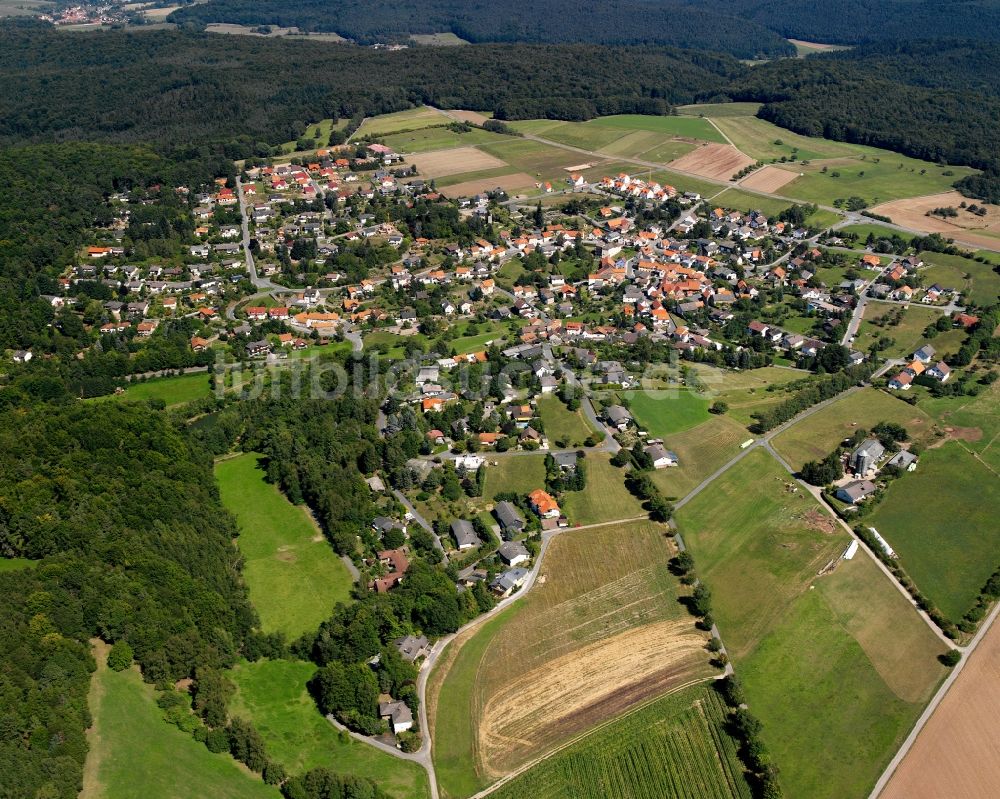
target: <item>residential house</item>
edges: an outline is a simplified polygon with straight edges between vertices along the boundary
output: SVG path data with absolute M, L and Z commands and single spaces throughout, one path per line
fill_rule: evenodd
M 405 731 L 410 730 L 413 726 L 414 721 L 412 713 L 408 705 L 401 701 L 395 700 L 379 703 L 379 716 L 387 720 L 390 729 L 393 734 L 398 734 Z
M 421 657 L 425 657 L 430 653 L 431 649 L 430 643 L 424 635 L 419 636 L 407 635 L 393 640 L 393 644 L 404 660 L 412 664 Z
M 506 597 L 511 595 L 515 589 L 519 588 L 523 585 L 529 574 L 528 570 L 522 567 L 516 567 L 508 570 L 499 575 L 491 582 L 490 587 L 493 592 L 501 597 Z
M 515 567 L 522 563 L 528 562 L 530 556 L 526 547 L 521 542 L 507 541 L 502 544 L 498 550 L 498 555 L 503 562 L 509 566 Z
M 542 518 L 559 518 L 561 511 L 556 501 L 545 491 L 541 489 L 536 489 L 528 495 L 529 503 L 533 510 Z
M 867 480 L 856 480 L 848 483 L 843 486 L 839 487 L 835 493 L 835 497 L 846 503 L 853 505 L 859 503 L 875 492 L 875 485 L 871 482 Z
M 651 457 L 654 469 L 660 469 L 675 466 L 678 462 L 678 456 L 673 452 L 666 449 L 662 443 L 653 443 L 643 449 L 645 453 Z
M 515 535 L 521 533 L 524 529 L 526 522 L 519 509 L 512 502 L 504 500 L 497 503 L 494 509 L 494 514 L 500 525 L 502 533 L 505 538 L 510 538 Z
M 456 520 L 451 523 L 450 530 L 460 552 L 480 546 L 482 542 L 476 533 L 472 523 L 466 520 Z

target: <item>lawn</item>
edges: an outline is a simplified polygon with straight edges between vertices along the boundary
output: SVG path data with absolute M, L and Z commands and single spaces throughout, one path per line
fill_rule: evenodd
M 427 107 L 421 106 L 399 112 L 367 118 L 361 127 L 355 135 L 359 137 L 374 135 L 378 136 L 396 132 L 436 126 L 446 126 L 450 120 L 444 115 Z
M 510 492 L 525 495 L 537 488 L 544 488 L 545 482 L 544 454 L 539 453 L 502 455 L 495 458 L 497 465 L 493 465 L 489 452 L 483 454 L 490 462 L 486 467 L 486 481 L 483 495 L 491 500 L 496 494 Z
M 705 686 L 695 686 L 665 697 L 621 719 L 610 723 L 535 766 L 491 794 L 496 799 L 603 799 L 614 796 L 656 797 L 662 799 L 750 799 L 751 794 L 737 750 L 737 745 L 725 729 L 726 709 L 717 692 Z
M 241 799 L 280 799 L 278 788 L 265 785 L 259 777 L 250 773 L 228 754 L 214 754 L 190 735 L 165 721 L 161 710 L 156 706 L 154 688 L 142 682 L 137 668 L 115 673 L 105 666 L 105 655 L 101 652 L 91 686 L 89 704 L 95 725 L 88 735 L 90 750 L 85 768 L 83 799 Z
M 930 252 L 922 252 L 921 257 L 927 266 L 919 271 L 924 287 L 937 283 L 946 288 L 953 288 L 962 291 L 963 299 L 979 305 L 989 305 L 995 303 L 1000 293 L 1000 277 L 990 264 L 983 264 L 972 259 L 961 256 Z
M 663 390 L 644 390 L 623 392 L 623 396 L 627 399 L 631 411 L 638 425 L 649 433 L 650 438 L 660 438 L 692 428 L 709 419 L 708 409 L 710 402 L 706 395 L 681 388 Z
M 666 566 L 674 550 L 661 525 L 643 521 L 563 533 L 552 541 L 542 563 L 539 580 L 522 602 L 455 641 L 432 675 L 428 700 L 433 722 L 435 764 L 443 797 L 465 796 L 550 749 L 691 680 L 713 676 L 701 634 L 678 600 L 684 589 Z
M 245 560 L 244 573 L 251 597 L 265 631 L 282 631 L 291 639 L 315 628 L 328 617 L 336 602 L 349 602 L 352 579 L 346 567 L 310 519 L 305 507 L 292 505 L 275 486 L 265 482 L 263 472 L 258 467 L 258 454 L 247 453 L 217 462 L 216 475 L 223 503 L 236 517 L 241 532 L 237 542 Z
M 4 557 L 0 559 L 0 573 L 16 571 L 30 567 L 34 565 L 37 561 L 23 558 L 12 558 Z
M 805 462 L 824 458 L 859 428 L 870 429 L 880 421 L 889 421 L 904 425 L 913 440 L 928 441 L 933 435 L 934 421 L 926 412 L 878 389 L 865 387 L 842 398 L 800 421 L 774 437 L 771 444 L 793 468 L 800 469 Z
M 639 502 L 624 486 L 624 471 L 610 464 L 610 456 L 604 453 L 589 453 L 585 461 L 586 475 L 586 488 L 582 491 L 565 493 L 562 503 L 562 509 L 569 519 L 570 523 L 576 525 L 586 525 L 636 517 L 642 515 L 643 511 Z
M 588 422 L 582 409 L 570 411 L 562 401 L 554 395 L 544 395 L 538 401 L 538 409 L 550 447 L 558 446 L 555 442 L 564 441 L 568 447 L 583 446 L 584 441 L 595 431 Z
M 419 765 L 396 758 L 339 732 L 320 714 L 306 688 L 306 683 L 316 671 L 315 664 L 299 661 L 264 660 L 253 663 L 241 662 L 228 673 L 238 689 L 230 704 L 231 715 L 244 717 L 252 722 L 263 737 L 270 757 L 283 765 L 290 774 L 300 774 L 317 767 L 327 767 L 338 773 L 368 778 L 376 782 L 382 790 L 399 799 L 421 799 L 430 795 L 426 773 Z
M 110 395 L 97 399 L 108 399 L 119 398 L 136 401 L 145 401 L 151 399 L 162 400 L 168 408 L 210 396 L 211 392 L 210 380 L 208 372 L 195 373 L 170 377 L 156 378 L 128 385 L 124 394 Z
M 978 460 L 959 442 L 949 442 L 938 448 L 928 449 L 922 454 L 916 470 L 893 482 L 881 504 L 864 522 L 878 529 L 900 556 L 900 562 L 922 591 L 953 621 L 957 621 L 971 608 L 983 584 L 1000 563 L 1000 475 Z
M 780 778 L 787 796 L 836 797 L 865 795 L 912 724 L 943 674 L 934 659 L 944 648 L 907 601 L 862 550 L 852 562 L 841 562 L 833 573 L 819 578 L 816 573 L 843 552 L 850 540 L 838 523 L 795 483 L 768 453 L 755 450 L 677 513 L 677 521 L 703 578 L 712 589 L 714 613 L 727 648 L 745 687 L 750 709 L 764 724 L 763 737 L 781 770 Z
M 941 311 L 929 306 L 914 304 L 908 306 L 899 324 L 880 326 L 873 324 L 873 320 L 877 320 L 893 315 L 895 311 L 904 306 L 873 301 L 866 305 L 862 321 L 853 345 L 854 349 L 865 352 L 881 337 L 888 337 L 894 340 L 893 344 L 880 352 L 880 357 L 897 358 L 907 358 L 925 342 L 923 332 L 927 326 L 936 321 L 941 315 Z

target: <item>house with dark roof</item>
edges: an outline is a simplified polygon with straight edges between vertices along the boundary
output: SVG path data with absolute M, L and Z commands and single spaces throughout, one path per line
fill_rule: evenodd
M 424 636 L 419 636 L 408 635 L 393 640 L 393 644 L 404 660 L 410 663 L 414 662 L 420 658 L 426 656 L 430 653 L 431 647 L 428 639 Z
M 516 589 L 521 587 L 524 583 L 528 576 L 529 571 L 522 567 L 515 567 L 506 571 L 494 578 L 490 585 L 491 590 L 500 597 L 507 597 Z
M 509 538 L 523 531 L 526 522 L 517 506 L 508 501 L 504 500 L 497 503 L 494 509 L 494 514 L 500 525 L 503 534 L 505 538 Z
M 652 460 L 653 465 L 655 469 L 661 469 L 677 465 L 678 461 L 678 456 L 673 452 L 665 448 L 662 443 L 654 443 L 645 447 L 644 451 Z
M 411 729 L 414 723 L 412 712 L 407 704 L 401 701 L 389 699 L 391 701 L 379 703 L 379 716 L 387 720 L 391 733 L 396 734 Z
M 451 523 L 450 530 L 458 548 L 461 552 L 481 545 L 482 542 L 476 533 L 474 528 L 471 522 L 466 520 L 456 520 Z
M 517 566 L 528 561 L 530 557 L 528 550 L 523 544 L 519 542 L 507 541 L 500 546 L 498 550 L 498 555 L 503 562 L 509 566 Z
M 623 432 L 632 421 L 632 417 L 628 410 L 618 404 L 614 404 L 606 407 L 603 412 L 604 419 L 612 426 Z

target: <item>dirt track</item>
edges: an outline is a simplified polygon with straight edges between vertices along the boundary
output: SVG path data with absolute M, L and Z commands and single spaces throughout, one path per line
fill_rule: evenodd
M 735 174 L 744 168 L 754 163 L 753 159 L 746 155 L 730 144 L 720 144 L 714 143 L 704 145 L 685 155 L 669 163 L 668 167 L 713 179 L 727 181 Z
M 1000 795 L 1000 625 L 994 625 L 988 632 L 890 780 L 879 799 L 941 799 L 948 797 L 967 799 L 994 799 Z

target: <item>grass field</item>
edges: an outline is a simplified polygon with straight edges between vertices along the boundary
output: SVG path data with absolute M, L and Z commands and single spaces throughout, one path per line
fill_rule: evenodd
M 777 199 L 735 189 L 728 189 L 712 199 L 712 206 L 732 209 L 741 211 L 760 210 L 768 216 L 775 217 L 793 204 L 789 201 Z
M 213 754 L 191 736 L 165 721 L 161 710 L 156 706 L 154 688 L 142 682 L 138 669 L 115 672 L 108 670 L 103 652 L 92 680 L 89 702 L 95 725 L 88 735 L 90 749 L 85 769 L 83 799 L 202 799 L 209 796 L 215 799 L 279 799 L 281 793 L 241 766 L 228 754 Z
M 661 525 L 643 521 L 563 533 L 552 541 L 543 561 L 538 582 L 520 603 L 452 644 L 453 649 L 432 674 L 429 698 L 437 773 L 443 797 L 464 796 L 565 741 L 691 680 L 712 676 L 702 634 L 698 632 L 678 599 L 682 588 L 666 566 L 674 550 Z
M 573 525 L 585 525 L 635 517 L 643 514 L 640 502 L 624 487 L 624 471 L 610 464 L 610 456 L 604 453 L 592 453 L 587 456 L 585 464 L 587 485 L 583 491 L 566 493 L 562 503 L 562 509 Z
M 399 131 L 410 130 L 435 126 L 446 126 L 449 121 L 447 117 L 440 113 L 423 106 L 399 112 L 367 118 L 355 136 L 383 135 Z
M 865 521 L 879 531 L 899 554 L 901 563 L 922 591 L 952 620 L 957 621 L 970 609 L 987 578 L 1000 564 L 1000 526 L 995 522 L 1000 516 L 1000 475 L 978 460 L 959 442 L 949 442 L 938 448 L 929 449 L 922 454 L 917 470 L 894 482 L 880 505 Z
M 698 685 L 665 697 L 591 734 L 509 782 L 491 795 L 497 799 L 602 799 L 608 797 L 656 797 L 660 799 L 687 799 L 692 796 L 716 799 L 750 799 L 751 793 L 736 751 L 736 743 L 725 730 L 726 710 L 717 693 L 710 688 Z
M 686 431 L 665 437 L 664 446 L 678 454 L 679 465 L 652 472 L 651 479 L 666 497 L 681 498 L 740 451 L 738 446 L 750 437 L 745 428 L 726 416 L 711 416 L 707 421 Z
M 553 395 L 546 395 L 539 398 L 538 403 L 538 410 L 551 447 L 556 446 L 555 441 L 565 441 L 569 447 L 582 446 L 584 442 L 594 431 L 593 427 L 589 424 L 582 410 L 570 411 L 560 399 Z
M 770 386 L 781 386 L 809 376 L 807 372 L 790 368 L 768 367 L 759 369 L 739 371 L 724 370 L 705 365 L 699 365 L 696 370 L 711 401 L 722 400 L 729 406 L 726 416 L 744 425 L 752 424 L 751 414 L 782 401 L 785 397 L 785 390 L 767 391 Z
M 784 157 L 788 158 L 797 150 L 798 160 L 804 160 L 850 156 L 856 154 L 859 148 L 854 145 L 823 139 L 802 136 L 751 115 L 725 116 L 713 117 L 713 121 L 732 141 L 737 148 L 754 158 L 767 162 Z
M 428 127 L 407 132 L 387 135 L 383 140 L 386 145 L 401 153 L 416 153 L 460 147 L 472 146 L 484 143 L 504 141 L 503 136 L 474 128 L 466 133 L 458 133 L 445 127 Z
M 948 191 L 956 179 L 976 171 L 962 167 L 943 166 L 910 158 L 887 151 L 880 151 L 873 148 L 861 148 L 867 156 L 864 160 L 854 156 L 798 166 L 804 174 L 781 189 L 783 195 L 819 204 L 831 205 L 835 199 L 859 196 L 874 205 L 890 200 Z
M 824 458 L 846 438 L 850 437 L 859 428 L 870 429 L 881 420 L 903 424 L 914 441 L 928 441 L 933 435 L 934 421 L 926 412 L 887 393 L 873 388 L 865 388 L 840 399 L 802 420 L 776 436 L 771 443 L 792 468 L 800 469 L 805 462 Z
M 989 305 L 995 303 L 1000 294 L 1000 278 L 991 265 L 980 263 L 972 259 L 961 256 L 929 252 L 922 252 L 921 257 L 927 266 L 919 271 L 925 287 L 937 283 L 946 288 L 953 288 L 961 291 L 964 299 L 979 305 Z
M 725 117 L 754 117 L 760 108 L 761 103 L 747 102 L 734 102 L 730 103 L 695 104 L 676 107 L 677 114 L 691 116 L 702 116 L 714 119 Z
M 971 435 L 965 435 L 961 445 L 986 463 L 996 472 L 1000 473 L 1000 383 L 995 383 L 974 398 L 963 397 L 953 398 L 924 398 L 919 401 L 918 407 L 927 412 L 943 426 L 955 429 L 966 428 Z
M 411 34 L 410 38 L 417 44 L 432 46 L 456 46 L 469 44 L 469 42 L 459 37 L 452 32 L 442 32 L 444 33 L 424 34 Z
M 841 562 L 833 573 L 819 578 L 816 573 L 843 551 L 850 539 L 840 526 L 789 478 L 773 458 L 764 451 L 754 451 L 678 512 L 677 520 L 704 579 L 712 587 L 715 618 L 746 689 L 750 709 L 764 722 L 764 738 L 781 769 L 780 778 L 787 796 L 836 797 L 865 795 L 944 673 L 935 658 L 944 648 L 905 599 L 862 550 L 851 562 Z
M 638 425 L 649 433 L 650 438 L 662 438 L 694 427 L 709 419 L 708 409 L 710 402 L 706 396 L 681 388 L 664 390 L 645 390 L 622 392 L 628 401 L 632 413 Z
M 215 471 L 223 503 L 235 515 L 241 532 L 237 542 L 245 560 L 244 573 L 251 597 L 265 631 L 282 631 L 291 639 L 317 628 L 320 622 L 328 618 L 336 602 L 349 602 L 352 579 L 345 566 L 309 518 L 305 509 L 290 503 L 277 487 L 265 482 L 263 473 L 257 465 L 259 455 L 247 453 L 218 462 Z
M 230 714 L 251 720 L 264 739 L 270 757 L 283 765 L 290 774 L 300 774 L 317 767 L 327 767 L 338 773 L 373 779 L 382 790 L 399 799 L 423 799 L 430 795 L 426 773 L 419 765 L 396 758 L 339 732 L 320 714 L 306 688 L 306 683 L 316 671 L 315 664 L 299 661 L 263 660 L 253 663 L 240 663 L 227 674 L 238 688 L 230 704 Z
M 911 235 L 876 223 L 864 223 L 848 225 L 840 229 L 839 233 L 853 233 L 860 237 L 857 245 L 863 247 L 869 234 L 874 235 L 876 239 L 881 238 L 890 239 L 895 235 L 910 239 Z
M 495 466 L 490 463 L 486 468 L 486 479 L 484 495 L 491 500 L 497 493 L 512 492 L 524 495 L 537 488 L 544 488 L 545 478 L 544 454 L 536 453 L 532 454 L 516 454 L 497 457 Z M 489 452 L 483 456 L 489 459 Z
M 211 390 L 208 372 L 199 372 L 190 374 L 152 379 L 128 385 L 123 394 L 110 395 L 94 398 L 98 401 L 105 401 L 115 399 L 125 399 L 135 401 L 145 401 L 151 399 L 162 400 L 168 408 L 210 396 Z
M 894 343 L 879 354 L 883 357 L 898 358 L 908 358 L 924 341 L 923 332 L 926 327 L 937 320 L 941 315 L 941 311 L 929 306 L 911 303 L 906 310 L 900 323 L 893 326 L 879 326 L 872 324 L 872 320 L 880 319 L 893 314 L 901 305 L 871 301 L 865 306 L 863 319 L 853 344 L 854 349 L 865 352 L 880 338 L 884 336 L 894 339 Z M 937 350 L 938 341 L 931 342 Z
M 37 562 L 32 560 L 23 558 L 10 558 L 4 557 L 0 559 L 0 573 L 16 571 L 33 566 Z

